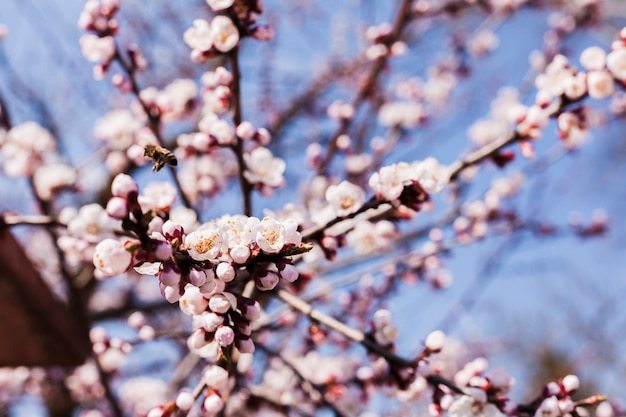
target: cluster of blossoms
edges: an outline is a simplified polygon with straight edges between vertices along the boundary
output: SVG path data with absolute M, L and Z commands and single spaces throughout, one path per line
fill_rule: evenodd
M 240 39 L 245 36 L 251 36 L 257 39 L 266 40 L 273 38 L 273 32 L 269 27 L 256 24 L 258 16 L 263 10 L 262 6 L 260 1 L 227 0 L 206 0 L 208 4 L 214 12 L 220 12 L 209 22 L 202 19 L 197 19 L 193 22 L 193 26 L 184 33 L 184 41 L 192 48 L 191 59 L 195 62 L 203 62 L 219 53 L 227 53 L 239 45 Z
M 201 195 L 213 196 L 224 187 L 228 178 L 234 176 L 238 171 L 238 165 L 233 153 L 240 139 L 244 144 L 244 152 L 243 156 L 245 167 L 244 175 L 247 181 L 265 195 L 271 194 L 273 189 L 284 185 L 284 176 L 285 164 L 283 160 L 272 155 L 271 151 L 263 146 L 270 143 L 271 137 L 266 128 L 255 128 L 249 121 L 244 121 L 235 127 L 223 117 L 230 110 L 233 76 L 225 67 L 219 67 L 214 70 L 204 73 L 201 79 L 202 84 L 201 97 L 202 104 L 201 118 L 198 124 L 198 132 L 182 134 L 177 138 L 177 147 L 175 151 L 177 158 L 185 162 L 180 172 L 182 187 L 187 196 L 194 199 Z
M 130 344 L 118 338 L 110 338 L 105 329 L 101 327 L 95 327 L 90 330 L 90 340 L 92 344 L 92 348 L 101 369 L 105 372 L 112 372 L 118 369 L 126 360 L 126 358 L 132 349 Z
M 241 352 L 253 350 L 250 338 L 250 321 L 256 319 L 260 312 L 259 304 L 234 294 L 228 289 L 251 279 L 259 290 L 266 291 L 275 288 L 281 279 L 293 283 L 298 277 L 298 271 L 290 261 L 290 256 L 306 252 L 310 247 L 302 243 L 297 223 L 289 220 L 281 222 L 267 217 L 263 219 L 243 216 L 225 216 L 207 223 L 186 234 L 182 225 L 163 218 L 173 198 L 138 196 L 138 186 L 130 176 L 120 173 L 112 183 L 112 197 L 107 205 L 107 212 L 111 217 L 121 220 L 123 229 L 136 235 L 137 239 L 124 242 L 118 239 L 108 238 L 99 243 L 93 255 L 93 262 L 101 276 L 116 275 L 124 272 L 134 265 L 137 272 L 157 276 L 160 282 L 162 294 L 170 302 L 180 301 L 182 311 L 193 316 L 197 329 L 190 338 L 190 345 L 195 351 L 211 352 L 211 341 L 220 346 L 230 346 L 234 341 Z
M 77 180 L 77 173 L 73 168 L 62 162 L 56 148 L 56 141 L 50 132 L 35 122 L 29 121 L 13 127 L 7 131 L 0 130 L 0 154 L 3 160 L 2 168 L 5 174 L 10 177 L 28 177 L 32 179 L 36 194 L 41 200 L 50 201 L 58 190 L 73 186 Z
M 103 143 L 107 151 L 105 164 L 109 170 L 114 173 L 119 173 L 126 169 L 129 161 L 137 165 L 145 165 L 148 161 L 144 155 L 144 147 L 147 145 L 157 145 L 157 140 L 153 133 L 145 124 L 145 114 L 125 109 L 120 109 L 111 111 L 98 121 L 94 129 L 94 135 L 99 141 Z
M 524 180 L 523 175 L 519 174 L 514 174 L 509 177 L 502 177 L 494 180 L 489 190 L 485 193 L 483 198 L 468 202 L 463 205 L 461 209 L 461 214 L 453 221 L 453 227 L 456 234 L 456 240 L 461 243 L 468 243 L 476 239 L 480 239 L 486 236 L 489 230 L 489 223 L 500 221 L 515 221 L 515 215 L 502 210 L 502 200 L 511 197 L 516 194 L 522 185 Z
M 429 117 L 433 113 L 446 102 L 457 83 L 457 76 L 458 64 L 445 62 L 428 68 L 426 79 L 419 77 L 412 77 L 398 83 L 395 89 L 395 96 L 399 99 L 385 103 L 379 108 L 378 119 L 381 125 L 388 127 L 398 127 L 408 129 L 416 127 L 424 123 Z
M 589 129 L 595 122 L 593 115 L 587 107 L 581 106 L 564 109 L 588 96 L 594 99 L 603 99 L 616 96 L 618 86 L 623 85 L 626 78 L 626 30 L 621 30 L 619 40 L 613 42 L 609 53 L 596 46 L 587 48 L 581 53 L 580 60 L 583 70 L 574 69 L 567 57 L 557 54 L 543 69 L 535 80 L 535 85 L 538 90 L 535 103 L 527 107 L 520 103 L 517 92 L 509 88 L 502 89 L 492 104 L 490 117 L 478 121 L 470 128 L 468 135 L 475 143 L 481 146 L 506 136 L 513 132 L 522 139 L 520 143 L 522 155 L 529 157 L 534 156 L 533 145 L 525 139 L 535 140 L 541 137 L 541 129 L 547 125 L 551 117 L 556 117 L 559 137 L 566 148 L 577 148 L 589 138 Z M 508 158 L 499 163 L 508 162 Z
M 119 0 L 88 0 L 85 4 L 78 21 L 78 26 L 82 29 L 91 32 L 83 35 L 80 39 L 80 43 L 83 55 L 88 61 L 98 64 L 94 67 L 94 77 L 99 80 L 105 75 L 112 61 L 117 50 L 114 38 L 118 31 L 118 26 L 117 22 L 114 18 L 119 9 Z
M 62 210 L 59 216 L 59 221 L 67 226 L 61 236 L 57 239 L 57 243 L 60 249 L 63 250 L 66 262 L 70 265 L 79 265 L 85 261 L 89 261 L 93 258 L 94 248 L 101 241 L 108 238 L 114 238 L 116 230 L 121 230 L 120 222 L 110 217 L 107 213 L 105 209 L 98 204 L 92 203 L 84 206 L 77 210 L 68 206 Z
M 550 117 L 557 115 L 559 135 L 566 147 L 573 148 L 580 146 L 588 137 L 588 129 L 593 121 L 588 110 L 583 107 L 562 111 L 563 107 L 576 102 L 588 96 L 594 99 L 603 99 L 611 97 L 616 94 L 616 85 L 623 85 L 626 78 L 626 30 L 621 30 L 620 39 L 612 43 L 612 51 L 607 54 L 604 50 L 598 47 L 589 47 L 581 53 L 580 62 L 584 70 L 578 70 L 570 65 L 569 59 L 562 55 L 556 55 L 534 82 L 538 90 L 536 103 L 515 114 L 517 123 L 515 132 L 523 138 L 536 139 L 540 137 L 540 129 L 546 126 Z
M 370 44 L 366 50 L 365 56 L 370 60 L 375 60 L 382 57 L 391 56 L 397 56 L 404 55 L 407 51 L 408 48 L 405 42 L 399 41 L 394 41 L 392 34 L 393 27 L 388 23 L 384 23 L 377 26 L 371 26 L 367 28 L 365 35 L 367 40 Z
M 424 202 L 427 195 L 437 193 L 441 191 L 449 181 L 449 172 L 446 166 L 440 165 L 436 159 L 432 158 L 428 158 L 423 161 L 416 161 L 410 164 L 403 162 L 382 167 L 379 171 L 371 175 L 369 179 L 369 186 L 375 191 L 378 198 L 387 200 L 393 202 L 398 200 L 407 207 L 418 210 Z
M 164 89 L 160 90 L 154 87 L 148 87 L 140 92 L 139 97 L 144 104 L 149 110 L 150 114 L 157 117 L 164 122 L 170 122 L 179 120 L 191 114 L 195 108 L 196 100 L 198 93 L 198 88 L 193 80 L 180 78 L 173 81 L 167 85 Z

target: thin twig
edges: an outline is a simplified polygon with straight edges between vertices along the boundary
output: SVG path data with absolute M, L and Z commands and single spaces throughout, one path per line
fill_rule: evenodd
M 243 121 L 242 117 L 241 96 L 241 74 L 238 59 L 239 48 L 234 48 L 229 55 L 231 70 L 233 77 L 233 81 L 231 89 L 232 95 L 232 105 L 233 121 L 236 127 Z M 252 187 L 244 175 L 246 168 L 246 164 L 244 158 L 243 140 L 237 136 L 236 143 L 232 148 L 237 158 L 239 168 L 238 175 L 244 206 L 244 214 L 248 216 L 252 216 L 252 204 L 251 197 Z

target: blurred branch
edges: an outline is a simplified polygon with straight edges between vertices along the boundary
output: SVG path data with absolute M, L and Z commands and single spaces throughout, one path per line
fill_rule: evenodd
M 378 78 L 386 64 L 390 54 L 384 54 L 376 59 L 373 63 L 368 73 L 362 82 L 351 104 L 356 112 L 361 105 L 371 94 L 377 82 Z M 412 16 L 411 11 L 412 0 L 403 0 L 398 8 L 391 32 L 384 44 L 389 50 L 391 45 L 400 39 L 401 34 L 405 27 L 411 20 Z M 324 173 L 331 162 L 338 149 L 337 145 L 337 141 L 339 137 L 347 133 L 352 124 L 353 118 L 348 119 L 342 119 L 338 128 L 329 140 L 327 153 L 321 161 L 318 167 L 318 173 Z
M 279 112 L 269 124 L 268 129 L 273 137 L 278 137 L 289 122 L 306 109 L 311 107 L 313 102 L 334 82 L 339 78 L 354 74 L 354 72 L 364 65 L 367 61 L 361 57 L 350 61 L 342 62 L 333 62 L 328 65 L 328 68 L 321 72 L 300 95 L 294 97 L 288 107 Z
M 324 405 L 332 410 L 336 416 L 345 416 L 347 415 L 335 405 L 327 400 L 324 394 L 325 388 L 308 380 L 298 369 L 293 363 L 278 352 L 271 349 L 255 340 L 255 346 L 268 355 L 279 359 L 296 374 L 301 383 L 301 387 L 303 390 L 312 400 L 317 402 L 315 398 L 318 397 Z

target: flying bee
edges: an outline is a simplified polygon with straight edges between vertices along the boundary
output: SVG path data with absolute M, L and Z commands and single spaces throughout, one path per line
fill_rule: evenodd
M 156 172 L 163 168 L 164 165 L 177 166 L 177 160 L 173 152 L 166 148 L 160 146 L 154 145 L 144 145 L 144 156 L 150 158 L 154 163 L 152 170 Z

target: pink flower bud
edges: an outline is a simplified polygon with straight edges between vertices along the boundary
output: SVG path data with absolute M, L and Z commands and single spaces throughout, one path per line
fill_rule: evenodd
M 130 193 L 138 193 L 139 189 L 138 185 L 130 175 L 125 174 L 121 173 L 116 176 L 112 182 L 111 189 L 113 196 L 121 197 L 127 199 Z
M 261 25 L 256 27 L 252 34 L 253 37 L 258 40 L 264 41 L 271 40 L 274 38 L 275 34 L 274 29 L 269 26 L 265 25 Z
M 248 260 L 251 254 L 249 247 L 241 245 L 236 245 L 230 249 L 230 255 L 234 262 L 241 265 L 245 264 Z
M 128 207 L 127 202 L 124 198 L 118 197 L 112 197 L 108 202 L 106 207 L 106 211 L 109 216 L 116 219 L 124 219 L 128 214 Z
M 166 265 L 158 274 L 158 277 L 161 283 L 167 286 L 176 286 L 180 284 L 181 274 L 177 271 L 170 265 Z
M 209 343 L 207 342 L 205 337 L 206 333 L 204 329 L 200 328 L 200 329 L 195 330 L 189 337 L 187 341 L 188 345 L 192 348 L 197 349 L 199 349 L 205 346 L 205 345 Z
M 191 269 L 189 273 L 189 282 L 193 285 L 199 287 L 203 286 L 207 281 L 208 278 L 206 272 L 203 270 Z
M 231 264 L 226 262 L 222 262 L 217 265 L 216 270 L 216 274 L 218 278 L 225 282 L 229 282 L 233 280 L 236 276 L 236 271 Z
M 575 375 L 570 374 L 570 375 L 565 376 L 562 380 L 562 385 L 565 392 L 569 394 L 578 389 L 580 385 L 579 378 Z
M 165 410 L 163 407 L 159 406 L 159 407 L 152 408 L 147 415 L 147 417 L 163 417 Z
M 224 401 L 216 394 L 210 394 L 205 400 L 203 404 L 206 411 L 205 414 L 207 416 L 214 416 L 218 414 L 222 410 L 224 406 Z
M 546 385 L 546 391 L 548 395 L 552 395 L 551 396 L 560 394 L 561 390 L 559 385 L 555 382 L 551 382 Z
M 160 290 L 162 295 L 168 302 L 173 303 L 177 302 L 180 299 L 181 295 L 178 286 L 174 287 L 170 286 L 167 286 L 163 284 L 160 284 Z
M 239 339 L 236 344 L 238 349 L 241 353 L 252 353 L 255 351 L 255 347 L 253 342 L 252 339 L 248 338 L 246 339 Z
M 192 393 L 188 391 L 181 391 L 178 395 L 175 401 L 176 406 L 181 410 L 184 411 L 188 411 L 193 405 L 195 401 L 195 400 Z
M 253 304 L 246 304 L 245 307 L 244 317 L 248 320 L 253 321 L 257 320 L 260 316 L 261 312 L 261 307 L 259 303 L 255 301 Z
M 162 228 L 162 232 L 165 237 L 169 240 L 176 238 L 181 239 L 183 234 L 183 228 L 181 225 L 168 220 L 163 224 Z
M 264 128 L 259 128 L 256 133 L 256 139 L 260 144 L 265 146 L 269 144 L 271 140 L 271 136 L 268 130 Z
M 228 326 L 220 326 L 215 333 L 215 339 L 219 345 L 223 346 L 227 346 L 233 343 L 235 336 L 235 334 L 232 328 Z
M 236 135 L 242 139 L 247 140 L 252 139 L 255 134 L 256 133 L 253 125 L 249 121 L 245 121 L 243 122 L 237 126 L 236 131 Z
M 198 288 L 193 286 L 188 286 L 179 301 L 179 306 L 182 312 L 190 316 L 199 315 L 205 311 L 208 304 L 208 302 L 200 292 Z
M 282 271 L 280 271 L 280 277 L 288 282 L 292 283 L 293 282 L 298 279 L 299 273 L 295 266 L 290 264 L 286 264 Z
M 216 365 L 210 365 L 204 372 L 203 377 L 204 381 L 208 387 L 219 391 L 225 389 L 228 385 L 229 375 L 228 371 L 221 367 Z
M 164 221 L 161 217 L 157 216 L 156 216 L 149 222 L 148 227 L 148 234 L 157 233 L 161 234 L 162 227 L 164 223 Z
M 208 312 L 202 316 L 202 324 L 206 331 L 211 332 L 215 332 L 219 326 L 223 324 L 224 319 L 225 318 L 212 312 Z
M 210 298 L 209 302 L 209 306 L 210 310 L 216 313 L 220 314 L 224 314 L 230 309 L 231 305 L 227 298 L 222 294 L 216 294 Z
M 279 281 L 279 276 L 275 273 L 270 271 L 266 271 L 263 275 L 258 275 L 255 280 L 257 288 L 262 291 L 267 291 L 271 290 L 276 287 Z
M 443 348 L 445 341 L 445 334 L 441 330 L 437 330 L 430 333 L 426 338 L 425 345 L 427 349 L 433 352 L 439 352 Z
M 170 242 L 160 241 L 157 245 L 157 246 L 154 253 L 156 258 L 160 260 L 168 260 L 172 254 L 173 253 L 172 246 L 168 243 Z

